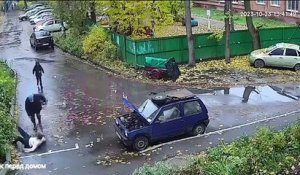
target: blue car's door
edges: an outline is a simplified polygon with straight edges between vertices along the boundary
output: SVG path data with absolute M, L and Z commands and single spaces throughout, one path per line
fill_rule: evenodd
M 179 104 L 171 104 L 173 105 L 166 106 L 161 109 L 157 116 L 152 125 L 152 139 L 164 139 L 170 137 L 171 137 L 182 134 L 185 128 L 182 116 L 182 111 Z
M 183 103 L 183 113 L 184 117 L 183 117 L 186 128 L 187 129 L 186 132 L 191 131 L 195 125 L 200 123 L 208 119 L 207 110 L 203 103 L 199 100 L 195 99 L 193 100 L 187 101 Z

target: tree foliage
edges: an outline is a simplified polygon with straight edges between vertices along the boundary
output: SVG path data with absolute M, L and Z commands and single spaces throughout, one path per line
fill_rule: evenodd
M 107 32 L 105 29 L 96 25 L 94 25 L 91 29 L 89 33 L 87 34 L 83 40 L 83 48 L 84 54 L 85 54 L 90 57 L 98 58 L 103 60 L 104 59 L 112 59 L 110 60 L 117 58 L 116 52 L 117 54 L 117 48 L 112 43 Z
M 101 4 L 100 11 L 109 17 L 112 30 L 123 34 L 128 35 L 138 36 L 145 35 L 149 29 L 153 31 L 158 27 L 172 24 L 176 15 L 177 19 L 179 15 L 182 14 L 182 10 L 180 4 L 182 4 L 182 1 L 139 1 L 112 0 L 114 1 L 97 1 L 98 5 Z
M 107 16 L 109 19 L 109 25 L 112 30 L 129 36 L 144 36 L 146 35 L 153 36 L 155 30 L 161 26 L 173 24 L 174 21 L 180 21 L 184 13 L 184 1 L 154 1 L 156 0 L 148 1 L 129 1 L 123 0 L 101 1 L 89 0 L 87 1 L 47 1 L 54 9 L 55 15 L 60 19 L 67 22 L 70 27 L 76 29 L 80 33 L 87 31 L 90 26 L 96 22 L 96 15 L 103 16 Z
M 86 31 L 87 31 L 91 23 L 91 22 L 89 18 L 88 13 L 90 1 L 48 1 L 48 3 L 52 6 L 54 10 L 55 16 L 63 21 L 66 21 L 69 26 L 74 29 L 73 31 L 79 34 L 81 34 Z

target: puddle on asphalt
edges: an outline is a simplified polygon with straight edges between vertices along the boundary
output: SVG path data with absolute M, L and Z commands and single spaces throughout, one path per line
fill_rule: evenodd
M 299 85 L 297 86 L 247 86 L 243 87 L 225 88 L 221 88 L 214 90 L 190 90 L 197 94 L 202 98 L 206 98 L 208 96 L 212 95 L 215 97 L 213 98 L 220 97 L 221 100 L 222 99 L 226 100 L 230 103 L 244 103 L 257 104 L 271 102 L 289 102 L 297 100 L 299 100 L 300 96 L 300 87 Z
M 50 63 L 55 62 L 55 60 L 45 59 L 40 58 L 28 57 L 23 57 L 19 58 L 14 58 L 14 60 L 21 60 L 36 61 L 36 60 L 39 61 L 41 63 Z

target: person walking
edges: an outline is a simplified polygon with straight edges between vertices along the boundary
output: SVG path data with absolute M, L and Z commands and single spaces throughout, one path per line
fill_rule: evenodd
M 15 139 L 14 144 L 18 143 L 16 142 L 21 142 L 24 146 L 24 152 L 32 152 L 36 150 L 40 145 L 46 141 L 46 140 L 45 136 L 41 133 L 37 133 L 36 136 L 31 136 L 27 133 L 20 127 L 18 125 L 18 130 L 21 135 L 22 136 L 19 136 Z
M 35 74 L 37 82 L 37 86 L 39 86 L 39 83 L 42 90 L 43 89 L 42 80 L 42 73 L 44 73 L 44 69 L 43 68 L 37 60 L 33 69 L 33 74 Z
M 34 131 L 37 131 L 37 128 L 35 120 L 35 114 L 37 118 L 38 119 L 38 123 L 40 127 L 41 131 L 42 129 L 43 131 L 41 121 L 41 117 L 40 113 L 42 109 L 42 105 L 46 105 L 47 104 L 47 100 L 43 94 L 33 94 L 29 96 L 28 96 L 25 101 L 25 109 L 27 113 L 27 114 L 30 118 L 34 126 Z

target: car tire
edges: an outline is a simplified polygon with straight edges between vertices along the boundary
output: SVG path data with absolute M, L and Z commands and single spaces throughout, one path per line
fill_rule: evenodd
M 133 148 L 138 151 L 141 151 L 147 148 L 149 144 L 149 139 L 147 137 L 143 136 L 139 136 L 134 140 L 133 144 Z
M 299 63 L 295 65 L 294 68 L 295 71 L 300 71 L 300 64 Z
M 202 123 L 200 124 L 195 125 L 192 131 L 192 135 L 195 136 L 200 134 L 204 134 L 204 133 L 206 129 L 206 125 L 205 125 Z
M 51 44 L 51 49 L 54 49 L 54 44 Z
M 39 50 L 38 49 L 38 48 L 35 44 L 34 47 L 35 51 Z
M 162 104 L 166 102 L 167 98 L 166 96 L 162 95 L 157 95 L 152 98 L 152 102 L 158 104 Z
M 257 68 L 261 68 L 265 67 L 265 62 L 263 60 L 259 59 L 258 59 L 254 61 L 254 67 Z

